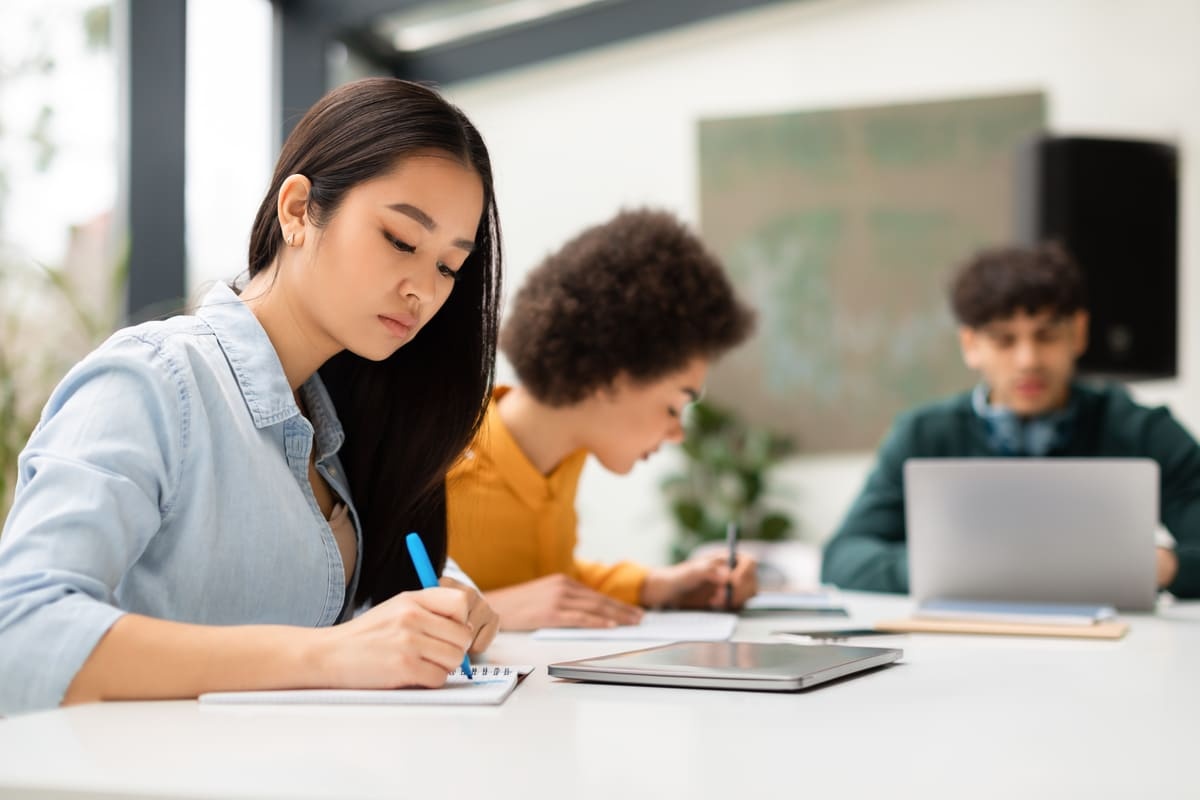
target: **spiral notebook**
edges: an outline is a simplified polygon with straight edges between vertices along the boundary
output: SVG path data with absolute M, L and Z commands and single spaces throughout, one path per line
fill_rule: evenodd
M 447 682 L 439 689 L 414 688 L 386 690 L 310 689 L 253 691 L 213 692 L 199 695 L 199 702 L 209 704 L 283 705 L 302 704 L 325 705 L 498 705 L 504 701 L 523 677 L 534 670 L 532 665 L 479 665 L 474 668 L 474 679 L 468 678 L 460 669 L 450 673 Z

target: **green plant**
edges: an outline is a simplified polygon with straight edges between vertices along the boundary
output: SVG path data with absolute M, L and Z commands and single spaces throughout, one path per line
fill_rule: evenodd
M 10 175 L 17 160 L 27 161 L 39 175 L 48 172 L 60 153 L 54 134 L 55 108 L 43 102 L 31 119 L 17 126 L 0 119 L 0 153 L 8 157 L 0 160 L 0 525 L 7 516 L 15 487 L 17 459 L 39 418 L 50 392 L 66 371 L 115 327 L 122 309 L 127 272 L 127 253 L 114 255 L 105 245 L 108 224 L 106 216 L 69 229 L 70 249 L 61 266 L 48 266 L 33 259 L 8 242 L 6 208 L 14 187 Z M 53 95 L 45 87 L 59 69 L 46 23 L 53 12 L 32 7 L 24 16 L 29 29 L 20 46 L 0 54 L 0 88 L 6 91 L 25 83 L 35 97 Z M 102 52 L 109 48 L 110 3 L 98 3 L 81 14 L 87 49 Z
M 677 534 L 670 550 L 673 561 L 684 560 L 696 546 L 709 541 L 724 540 L 727 522 L 737 522 L 742 538 L 772 541 L 787 539 L 794 526 L 787 513 L 769 508 L 768 474 L 772 466 L 795 450 L 790 440 L 762 428 L 749 425 L 732 412 L 702 400 L 690 406 L 685 419 L 686 436 L 682 448 L 686 460 L 682 474 L 669 475 L 661 484 L 677 526 Z
M 105 287 L 95 295 L 81 287 L 67 271 L 38 264 L 17 266 L 0 258 L 0 317 L 4 322 L 0 334 L 0 523 L 6 518 L 15 488 L 18 457 L 38 421 L 41 411 L 53 388 L 75 361 L 91 350 L 116 327 L 124 293 L 127 273 L 127 259 L 122 257 L 113 265 Z M 54 320 L 52 325 L 43 324 L 43 320 Z

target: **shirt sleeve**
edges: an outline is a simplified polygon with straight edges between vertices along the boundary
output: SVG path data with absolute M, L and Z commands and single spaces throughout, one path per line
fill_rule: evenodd
M 172 510 L 186 441 L 188 423 L 182 379 L 155 347 L 136 338 L 113 339 L 74 368 L 53 392 L 38 426 L 19 458 L 16 494 L 0 540 L 0 680 L 0 714 L 56 706 L 97 643 L 123 612 L 117 606 L 118 585 Z
M 910 416 L 899 418 L 880 449 L 877 462 L 838 530 L 825 546 L 822 564 L 822 581 L 848 589 L 904 593 L 909 590 L 903 482 L 903 463 L 914 451 L 914 426 Z
M 641 590 L 649 569 L 632 562 L 624 561 L 613 564 L 606 564 L 575 558 L 574 566 L 577 580 L 590 588 L 628 604 L 636 605 L 640 603 Z
M 442 572 L 442 577 L 446 577 L 469 586 L 479 592 L 478 587 L 468 574 L 458 565 L 453 558 L 447 556 L 445 565 Z
M 1178 560 L 1178 572 L 1167 590 L 1181 598 L 1200 598 L 1200 447 L 1188 432 L 1164 407 L 1152 411 L 1143 428 L 1144 451 L 1156 460 L 1160 467 L 1160 510 L 1161 520 L 1175 540 L 1175 550 Z

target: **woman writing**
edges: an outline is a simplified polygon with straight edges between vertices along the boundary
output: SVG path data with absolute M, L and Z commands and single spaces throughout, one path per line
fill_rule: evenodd
M 500 273 L 499 229 L 487 149 L 467 117 L 428 88 L 393 79 L 368 79 L 333 90 L 308 112 L 286 141 L 251 232 L 248 280 L 238 293 L 218 285 L 194 314 L 121 330 L 74 368 L 55 390 L 20 460 L 17 492 L 0 545 L 0 713 L 99 699 L 180 698 L 215 690 L 320 687 L 439 686 L 469 648 L 483 649 L 495 633 L 495 616 L 472 590 L 420 587 L 401 541 L 408 530 L 419 530 L 436 562 L 445 558 L 444 473 L 477 430 L 491 393 Z

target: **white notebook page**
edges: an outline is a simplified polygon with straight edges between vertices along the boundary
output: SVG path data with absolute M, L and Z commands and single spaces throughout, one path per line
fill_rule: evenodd
M 336 705 L 495 705 L 503 702 L 516 686 L 520 677 L 532 671 L 533 665 L 495 665 L 485 664 L 474 667 L 474 680 L 466 677 L 460 669 L 450 674 L 445 685 L 437 689 L 416 688 L 387 690 L 311 689 L 228 692 L 214 692 L 200 695 L 198 702 L 212 704 L 243 704 L 266 705 L 297 704 Z

